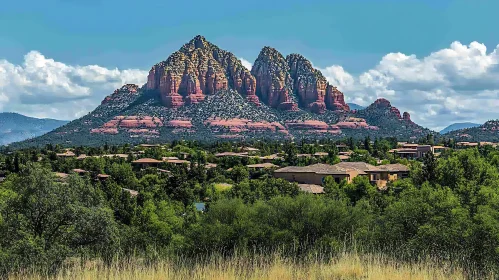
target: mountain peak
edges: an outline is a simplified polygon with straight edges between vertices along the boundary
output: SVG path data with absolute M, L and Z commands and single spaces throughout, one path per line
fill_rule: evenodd
M 265 46 L 259 54 L 253 65 L 251 73 L 256 79 L 256 93 L 262 100 L 265 103 L 271 107 L 289 111 L 298 111 L 298 105 L 293 95 L 293 80 L 290 75 L 290 69 L 286 60 L 282 54 L 274 48 Z
M 179 50 L 184 53 L 187 52 L 191 52 L 197 49 L 203 49 L 208 48 L 210 49 L 215 47 L 218 48 L 213 44 L 206 40 L 204 36 L 200 35 L 197 35 L 187 43 Z
M 184 105 L 195 104 L 203 101 L 206 95 L 214 94 L 218 91 L 223 90 L 232 89 L 247 97 L 247 100 L 259 106 L 259 101 L 255 94 L 256 83 L 255 79 L 236 56 L 229 52 L 221 49 L 208 41 L 202 36 L 198 35 L 185 45 L 178 51 L 172 54 L 167 60 L 157 64 L 151 69 L 148 76 L 147 90 L 158 90 L 163 104 L 170 108 L 178 108 Z

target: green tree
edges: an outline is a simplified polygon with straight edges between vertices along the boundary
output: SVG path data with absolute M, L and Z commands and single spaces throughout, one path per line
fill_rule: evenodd
M 428 181 L 432 183 L 434 183 L 436 178 L 437 161 L 433 153 L 434 152 L 428 151 L 430 152 L 425 153 L 423 157 L 423 161 L 422 172 L 423 180 Z
M 25 267 L 44 268 L 54 271 L 61 265 L 66 258 L 76 253 L 83 248 L 87 251 L 110 253 L 101 256 L 108 260 L 114 254 L 112 249 L 117 242 L 117 226 L 114 221 L 112 211 L 106 207 L 101 194 L 88 183 L 78 176 L 72 175 L 66 183 L 58 183 L 51 172 L 37 164 L 29 163 L 19 174 L 9 177 L 6 187 L 17 194 L 6 201 L 6 206 L 2 212 L 4 223 L 0 230 L 2 237 L 0 241 L 1 245 L 8 253 L 8 261 L 12 266 L 0 265 L 4 269 L 17 269 Z

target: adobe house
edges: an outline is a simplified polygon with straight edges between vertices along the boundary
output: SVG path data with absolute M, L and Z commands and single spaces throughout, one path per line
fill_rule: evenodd
M 152 167 L 156 167 L 163 162 L 155 159 L 147 158 L 142 158 L 132 162 L 132 164 L 141 166 L 143 168 Z
M 276 154 L 272 154 L 272 155 L 257 157 L 258 158 L 264 162 L 265 163 L 271 163 L 275 160 L 283 160 L 283 158 Z
M 256 148 L 250 147 L 244 147 L 243 149 L 242 147 L 242 152 L 247 153 L 248 155 L 252 154 L 253 155 L 259 152 L 260 150 Z
M 394 181 L 399 179 L 408 178 L 410 170 L 407 166 L 400 164 L 388 164 L 384 165 L 376 166 L 376 169 L 368 170 L 365 172 L 369 174 L 371 183 L 375 185 L 380 189 L 385 189 L 388 182 Z
M 183 159 L 179 159 L 176 157 L 164 157 L 162 158 L 163 162 L 164 162 L 176 165 L 190 164 L 190 161 L 188 161 Z
M 248 169 L 259 170 L 272 169 L 280 167 L 276 165 L 271 163 L 261 163 L 259 164 L 255 164 L 247 165 Z
M 110 179 L 110 175 L 104 174 L 98 174 L 97 177 L 97 179 L 101 181 L 106 181 L 109 177 Z
M 63 153 L 57 153 L 56 156 L 59 157 L 63 158 L 74 157 L 76 156 L 76 154 L 70 150 L 67 150 Z
M 385 188 L 387 183 L 401 178 L 405 178 L 409 176 L 409 170 L 406 166 L 399 164 L 392 164 L 379 166 L 375 166 L 362 162 L 341 162 L 335 165 L 321 164 L 316 164 L 303 167 L 291 166 L 275 170 L 274 173 L 274 177 L 284 179 L 291 182 L 295 182 L 302 184 L 322 185 L 326 176 L 331 176 L 338 183 L 345 179 L 349 184 L 356 176 L 367 176 L 372 184 L 376 185 L 380 189 Z
M 434 148 L 430 145 L 426 145 L 410 144 L 405 143 L 400 145 L 403 147 L 395 149 L 389 151 L 393 153 L 394 153 L 400 157 L 402 158 L 413 159 L 417 159 L 423 157 L 426 153 L 431 152 L 429 151 L 434 152 Z
M 439 156 L 440 154 L 446 150 L 450 149 L 450 148 L 442 146 L 433 146 L 433 151 L 435 155 L 435 156 Z
M 330 154 L 326 152 L 316 152 L 313 156 L 317 158 L 321 158 L 326 157 Z
M 72 173 L 73 172 L 81 176 L 86 175 L 84 174 L 88 173 L 88 171 L 81 169 L 72 169 Z
M 296 182 L 300 184 L 309 184 L 322 185 L 326 176 L 332 176 L 337 183 L 338 183 L 345 179 L 349 183 L 357 176 L 367 176 L 366 169 L 375 168 L 374 166 L 361 162 L 342 162 L 335 165 L 321 164 L 316 164 L 303 167 L 295 166 L 291 166 L 275 170 L 274 173 L 274 177 L 284 179 L 291 182 Z

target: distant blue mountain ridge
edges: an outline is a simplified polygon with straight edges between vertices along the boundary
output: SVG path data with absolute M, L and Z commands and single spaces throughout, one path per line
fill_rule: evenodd
M 40 119 L 26 116 L 16 113 L 9 113 L 0 113 L 0 146 L 24 140 L 42 135 L 55 129 L 67 123 L 69 121 L 65 121 L 50 119 Z
M 351 110 L 360 110 L 365 109 L 365 107 L 354 103 L 347 103 L 349 106 Z
M 477 127 L 481 125 L 481 124 L 474 123 L 468 122 L 465 122 L 461 123 L 455 123 L 448 126 L 439 132 L 442 134 L 444 134 L 452 131 L 469 128 Z

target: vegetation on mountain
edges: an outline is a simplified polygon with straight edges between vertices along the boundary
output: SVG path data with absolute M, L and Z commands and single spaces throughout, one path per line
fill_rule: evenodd
M 499 140 L 499 120 L 491 120 L 486 122 L 482 125 L 474 126 L 467 128 L 460 129 L 448 132 L 449 133 L 444 134 L 445 137 L 452 138 L 458 141 L 467 141 L 472 142 L 470 141 L 481 142 L 493 142 Z

